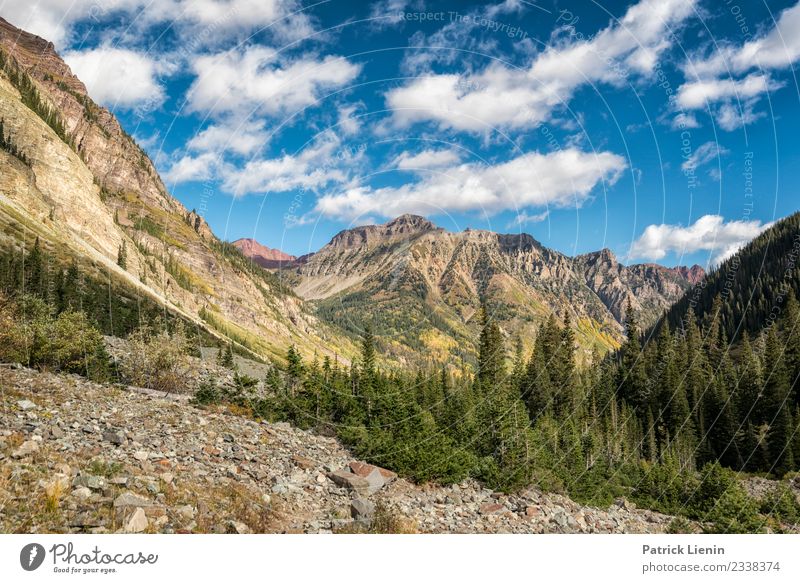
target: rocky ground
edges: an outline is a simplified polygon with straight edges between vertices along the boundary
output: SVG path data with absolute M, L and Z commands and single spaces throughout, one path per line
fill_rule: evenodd
M 226 410 L 204 410 L 190 404 L 188 395 L 165 396 L 140 389 L 99 385 L 79 378 L 0 366 L 0 532 L 287 532 L 298 533 L 378 531 L 382 532 L 641 533 L 664 531 L 673 518 L 637 508 L 622 500 L 608 508 L 585 508 L 562 496 L 531 489 L 516 495 L 497 494 L 471 481 L 448 487 L 416 485 L 359 462 L 336 440 L 281 424 L 261 423 Z

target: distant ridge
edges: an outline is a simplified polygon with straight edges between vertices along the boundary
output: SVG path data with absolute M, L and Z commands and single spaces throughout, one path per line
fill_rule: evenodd
M 257 264 L 267 269 L 273 269 L 278 268 L 292 262 L 297 258 L 278 249 L 270 248 L 261 244 L 253 238 L 242 238 L 231 243 L 236 247 L 247 257 L 251 259 Z

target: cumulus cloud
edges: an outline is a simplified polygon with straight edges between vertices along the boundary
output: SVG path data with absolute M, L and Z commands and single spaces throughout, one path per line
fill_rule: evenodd
M 673 28 L 679 25 L 693 13 L 695 0 L 643 0 L 629 8 L 618 24 L 614 22 L 590 39 L 572 37 L 554 44 L 534 57 L 528 68 L 516 69 L 495 62 L 479 71 L 462 76 L 447 74 L 423 76 L 386 94 L 387 105 L 394 110 L 394 118 L 400 126 L 422 121 L 433 121 L 443 128 L 482 132 L 496 126 L 517 128 L 534 125 L 548 119 L 553 109 L 569 101 L 576 90 L 583 85 L 602 82 L 619 85 L 627 74 L 648 74 L 652 71 L 658 56 L 669 47 Z
M 250 155 L 266 144 L 270 138 L 264 127 L 264 123 L 251 119 L 241 122 L 230 120 L 223 123 L 212 125 L 204 129 L 190 139 L 187 144 L 188 149 L 195 151 L 220 153 L 225 152 L 231 152 L 241 155 Z
M 437 168 L 451 166 L 460 161 L 460 157 L 453 150 L 436 150 L 428 149 L 415 154 L 411 154 L 407 152 L 402 153 L 394 160 L 393 164 L 398 168 L 404 170 L 413 170 Z
M 162 103 L 165 97 L 164 90 L 158 79 L 159 75 L 167 71 L 168 67 L 163 63 L 158 62 L 149 55 L 130 50 L 108 46 L 102 46 L 84 51 L 71 51 L 64 54 L 64 59 L 75 74 L 84 82 L 91 97 L 96 101 L 112 108 L 132 109 L 144 105 L 149 105 L 153 110 Z
M 166 183 L 178 183 L 209 180 L 214 178 L 215 170 L 220 164 L 220 159 L 215 153 L 204 153 L 197 156 L 185 155 L 171 165 L 169 169 L 162 174 Z
M 689 157 L 683 163 L 681 168 L 685 171 L 694 170 L 728 153 L 728 150 L 721 146 L 716 142 L 710 141 L 703 144 L 693 151 Z
M 771 223 L 763 224 L 757 220 L 748 221 L 742 220 L 725 222 L 721 215 L 704 215 L 688 226 L 661 224 L 648 226 L 639 238 L 632 243 L 629 254 L 630 258 L 643 258 L 653 260 L 663 259 L 670 251 L 683 255 L 701 251 L 713 251 L 712 263 L 717 263 L 732 255 L 745 244 L 769 227 Z
M 753 39 L 738 46 L 728 43 L 720 43 L 710 55 L 699 55 L 688 60 L 683 67 L 687 80 L 678 90 L 678 104 L 687 110 L 707 108 L 722 128 L 730 131 L 751 123 L 764 116 L 764 112 L 756 112 L 755 107 L 764 94 L 781 88 L 783 84 L 773 80 L 770 71 L 788 68 L 800 58 L 800 2 L 781 12 L 774 27 Z
M 338 136 L 329 131 L 321 135 L 312 146 L 294 154 L 284 154 L 275 158 L 263 158 L 250 160 L 244 166 L 236 168 L 228 165 L 221 169 L 222 189 L 236 196 L 241 196 L 251 193 L 285 192 L 295 189 L 316 189 L 334 183 L 342 183 L 348 180 L 349 173 L 363 157 L 364 149 L 345 147 Z
M 600 181 L 615 182 L 626 167 L 624 159 L 610 152 L 591 153 L 573 149 L 550 153 L 529 153 L 497 165 L 461 164 L 424 175 L 419 181 L 396 187 L 372 188 L 366 185 L 348 188 L 341 192 L 326 194 L 318 199 L 314 212 L 333 218 L 351 220 L 368 215 L 391 217 L 406 213 L 427 214 L 444 211 L 460 212 L 478 210 L 491 213 L 527 207 L 580 205 Z
M 285 62 L 281 60 L 273 49 L 261 46 L 254 46 L 241 50 L 232 50 L 196 58 L 193 64 L 193 71 L 198 75 L 188 91 L 187 98 L 190 111 L 202 111 L 217 115 L 236 113 L 244 116 L 254 110 L 271 115 L 292 112 L 315 103 L 325 91 L 341 87 L 352 81 L 359 73 L 361 67 L 342 57 L 328 56 L 321 58 L 306 56 Z
M 160 0 L 156 2 L 149 0 L 73 0 L 65 4 L 64 0 L 38 0 L 31 2 L 8 0 L 2 3 L 3 16 L 13 24 L 53 42 L 59 49 L 68 44 L 74 26 L 80 22 L 98 23 L 111 21 L 115 16 L 123 15 L 134 16 L 131 20 L 131 27 L 145 27 L 168 22 L 175 28 L 192 35 L 191 41 L 192 45 L 212 44 L 222 31 L 230 34 L 266 29 L 279 39 L 290 40 L 304 37 L 314 32 L 313 22 L 304 12 L 299 11 L 300 5 L 294 0 Z
M 730 79 L 713 79 L 699 80 L 684 84 L 680 87 L 677 100 L 680 106 L 688 110 L 703 108 L 714 102 L 735 100 L 747 100 L 780 87 L 766 75 L 759 73 L 754 73 L 740 80 Z

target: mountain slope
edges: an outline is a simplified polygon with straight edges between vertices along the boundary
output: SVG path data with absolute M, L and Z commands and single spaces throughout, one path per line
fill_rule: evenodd
M 800 213 L 796 213 L 777 222 L 708 274 L 703 284 L 674 304 L 659 322 L 668 321 L 673 330 L 681 326 L 689 310 L 693 310 L 699 321 L 711 317 L 714 300 L 718 295 L 721 302 L 720 318 L 722 327 L 728 338 L 733 339 L 745 331 L 752 335 L 759 333 L 766 323 L 773 321 L 780 315 L 789 290 L 800 297 Z
M 306 310 L 303 302 L 268 274 L 253 266 L 234 246 L 218 241 L 199 214 L 188 210 L 167 192 L 149 158 L 124 131 L 112 114 L 92 101 L 83 86 L 47 41 L 20 30 L 0 18 L 0 119 L 4 124 L 4 137 L 20 154 L 5 149 L 0 152 L 0 241 L 4 250 L 30 246 L 38 235 L 45 247 L 56 252 L 65 260 L 78 259 L 82 266 L 120 281 L 187 319 L 229 337 L 262 356 L 281 357 L 292 342 L 308 355 L 316 350 L 332 354 L 334 345 L 347 354 L 351 347 Z M 116 264 L 121 248 L 127 251 L 126 270 Z
M 551 314 L 567 310 L 575 327 L 579 343 L 586 348 L 615 348 L 622 339 L 622 318 L 626 303 L 651 321 L 691 286 L 681 271 L 655 266 L 623 266 L 608 250 L 572 258 L 545 247 L 526 234 L 505 235 L 476 229 L 450 233 L 419 216 L 403 215 L 383 225 L 364 226 L 338 233 L 328 244 L 295 268 L 295 274 L 287 277 L 300 297 L 315 301 L 321 318 L 356 333 L 369 323 L 396 357 L 412 359 L 414 350 L 440 361 L 449 353 L 466 358 L 473 354 L 476 331 L 475 315 L 483 298 L 509 337 L 519 335 L 526 344 L 533 338 L 536 326 Z
M 297 258 L 278 249 L 273 249 L 260 244 L 259 242 L 251 238 L 242 238 L 233 242 L 232 245 L 239 249 L 245 257 L 252 260 L 257 264 L 266 269 L 274 269 L 279 268 L 293 261 Z

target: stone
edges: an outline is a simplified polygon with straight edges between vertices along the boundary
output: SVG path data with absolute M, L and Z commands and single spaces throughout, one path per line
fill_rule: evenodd
M 369 485 L 369 493 L 372 494 L 379 490 L 387 483 L 384 477 L 376 466 L 365 478 Z
M 31 410 L 37 408 L 37 405 L 28 399 L 25 399 L 17 401 L 17 405 L 22 411 L 26 411 Z
M 252 534 L 252 531 L 249 526 L 244 523 L 239 521 L 234 521 L 232 520 L 228 522 L 227 529 L 227 533 L 232 534 Z
M 139 450 L 134 453 L 133 456 L 137 461 L 145 461 L 147 460 L 149 456 L 148 452 L 143 450 Z
M 490 514 L 495 514 L 503 512 L 505 508 L 502 504 L 494 503 L 485 503 L 480 506 L 480 513 L 485 515 Z
M 362 498 L 358 498 L 351 501 L 350 510 L 352 518 L 360 522 L 369 522 L 374 516 L 376 508 L 374 503 L 368 500 Z
M 298 455 L 293 455 L 292 460 L 299 468 L 304 469 L 309 469 L 313 468 L 316 464 L 314 461 L 306 457 Z
M 397 474 L 389 470 L 373 465 L 356 461 L 352 461 L 349 465 L 351 471 L 357 475 L 365 478 L 376 469 L 379 472 L 383 478 L 386 484 L 391 482 L 397 478 Z
M 115 498 L 113 504 L 113 508 L 147 507 L 152 505 L 150 499 L 132 492 L 124 492 Z
M 17 459 L 29 456 L 38 451 L 39 449 L 39 443 L 33 440 L 29 440 L 22 443 L 19 448 L 12 452 L 11 457 Z
M 189 505 L 184 505 L 176 508 L 175 511 L 180 518 L 185 521 L 192 521 L 195 517 L 195 510 L 193 506 Z
M 72 491 L 71 495 L 79 499 L 84 500 L 88 499 L 92 496 L 92 492 L 89 488 L 85 487 L 79 487 Z
M 72 485 L 76 487 L 86 487 L 93 490 L 100 490 L 106 487 L 106 481 L 104 477 L 88 474 L 80 474 L 74 478 Z
M 370 484 L 366 479 L 346 470 L 340 470 L 329 473 L 328 476 L 333 482 L 340 486 L 353 491 L 361 497 L 367 496 L 370 492 Z
M 104 441 L 107 441 L 115 445 L 124 445 L 127 440 L 123 432 L 119 431 L 112 430 L 103 432 L 102 436 Z
M 147 529 L 149 522 L 147 517 L 143 508 L 140 507 L 135 509 L 125 525 L 123 530 L 127 533 L 139 533 L 144 531 Z

